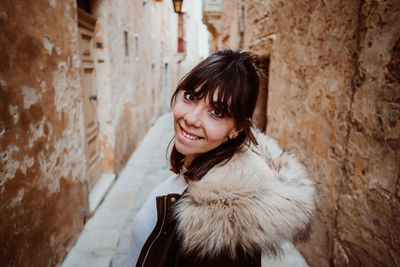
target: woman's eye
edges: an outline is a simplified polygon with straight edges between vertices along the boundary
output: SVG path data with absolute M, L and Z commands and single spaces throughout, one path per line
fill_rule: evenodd
M 187 92 L 185 92 L 184 95 L 185 100 L 189 101 L 190 102 L 194 102 L 195 100 L 194 96 L 191 94 Z
M 211 112 L 211 114 L 215 117 L 219 118 L 223 117 L 222 111 L 218 109 L 212 109 Z

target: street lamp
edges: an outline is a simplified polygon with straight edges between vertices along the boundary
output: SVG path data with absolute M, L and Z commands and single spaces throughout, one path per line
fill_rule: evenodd
M 181 11 L 183 0 L 172 0 L 174 7 L 174 8 L 175 13 L 179 13 L 177 14 L 181 13 Z

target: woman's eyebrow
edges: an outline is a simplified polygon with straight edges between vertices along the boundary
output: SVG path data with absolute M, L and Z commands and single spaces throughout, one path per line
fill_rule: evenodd
M 228 106 L 223 102 L 218 101 L 216 102 L 211 103 L 211 105 L 213 108 L 217 108 L 224 112 L 227 116 L 231 115 L 232 111 L 231 112 L 231 107 Z
M 225 106 L 224 102 L 220 101 L 214 101 L 213 100 L 212 105 L 220 107 L 224 107 Z

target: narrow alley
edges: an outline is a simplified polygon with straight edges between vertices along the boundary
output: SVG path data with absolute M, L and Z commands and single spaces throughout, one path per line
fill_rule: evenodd
M 400 266 L 400 0 L 295 0 L 45 0 L 2 0 L 0 7 L 0 267 L 58 266 L 67 267 L 124 267 L 129 244 L 130 228 L 133 218 L 151 189 L 170 175 L 165 149 L 172 136 L 171 98 L 179 82 L 193 67 L 216 51 L 228 49 L 255 53 L 258 60 L 251 61 L 260 79 L 258 99 L 250 122 L 263 133 L 275 139 L 283 150 L 294 154 L 305 167 L 317 190 L 318 198 L 316 213 L 309 229 L 309 239 L 288 248 L 281 261 L 264 261 L 263 266 Z

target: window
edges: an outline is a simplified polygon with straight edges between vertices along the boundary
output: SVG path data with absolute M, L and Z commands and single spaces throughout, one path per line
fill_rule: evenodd
M 140 58 L 140 39 L 138 34 L 135 34 L 135 48 L 136 60 L 139 60 Z
M 184 22 L 184 12 L 182 12 L 178 14 L 178 53 L 185 53 L 186 51 L 185 35 Z
M 125 56 L 128 57 L 129 57 L 129 45 L 128 40 L 129 42 L 128 36 L 128 32 L 126 31 L 124 31 L 124 46 Z
M 91 11 L 91 7 L 90 0 L 77 0 L 77 7 L 85 11 L 90 14 L 92 13 Z

